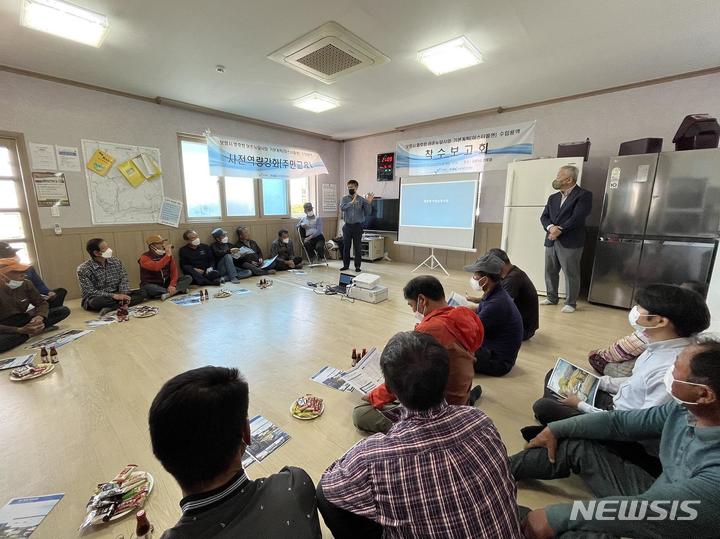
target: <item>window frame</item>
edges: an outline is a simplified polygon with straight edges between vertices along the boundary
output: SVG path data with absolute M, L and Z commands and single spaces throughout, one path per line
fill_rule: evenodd
M 282 215 L 265 215 L 264 211 L 262 182 L 263 178 L 254 177 L 253 187 L 254 191 L 255 214 L 251 216 L 229 216 L 227 210 L 225 176 L 218 176 L 218 184 L 220 200 L 220 217 L 189 217 L 188 212 L 188 200 L 182 149 L 182 141 L 201 143 L 207 143 L 204 136 L 182 133 L 178 133 L 178 148 L 184 207 L 185 223 L 212 223 L 220 221 L 247 221 L 293 219 L 292 214 L 289 178 L 285 180 L 287 184 L 286 193 L 286 201 L 287 213 Z M 317 175 L 308 175 L 308 195 L 311 202 L 316 199 L 317 187 Z

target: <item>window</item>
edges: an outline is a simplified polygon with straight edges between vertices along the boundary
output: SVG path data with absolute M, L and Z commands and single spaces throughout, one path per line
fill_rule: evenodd
M 219 177 L 209 176 L 209 165 L 206 144 L 187 140 L 181 140 L 182 167 L 185 189 L 188 219 L 218 218 L 222 217 L 220 198 Z
M 19 162 L 17 155 L 16 143 L 14 139 L 0 138 L 0 241 L 7 241 L 12 248 L 19 249 L 17 254 L 23 262 L 30 263 L 32 258 L 31 253 L 32 238 L 28 214 L 24 202 L 24 188 L 21 181 Z
M 310 197 L 310 185 L 309 178 L 305 177 L 300 178 L 294 178 L 290 179 L 290 194 L 291 216 L 294 218 L 300 218 L 304 216 L 303 205 L 311 200 Z
M 301 217 L 303 213 L 303 203 L 313 200 L 314 178 L 303 177 L 290 179 L 276 178 L 224 177 L 210 176 L 207 146 L 203 138 L 180 135 L 180 143 L 182 170 L 185 192 L 187 217 L 189 221 L 212 221 L 230 217 Z M 4 192 L 0 184 L 0 198 L 5 199 Z

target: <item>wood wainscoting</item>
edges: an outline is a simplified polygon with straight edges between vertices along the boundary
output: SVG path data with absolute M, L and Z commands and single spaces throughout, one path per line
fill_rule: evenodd
M 241 225 L 249 228 L 252 237 L 259 245 L 265 255 L 269 255 L 271 242 L 277 237 L 277 231 L 283 228 L 288 229 L 297 246 L 298 238 L 293 229 L 297 220 L 293 219 L 262 220 L 232 221 L 209 223 L 182 223 L 178 229 L 151 224 L 139 225 L 98 226 L 94 227 L 64 229 L 61 235 L 56 235 L 53 229 L 42 229 L 40 237 L 36 237 L 39 265 L 43 279 L 50 288 L 67 288 L 69 299 L 80 297 L 80 292 L 76 276 L 76 267 L 89 258 L 85 248 L 86 243 L 90 238 L 101 237 L 106 240 L 113 250 L 115 256 L 122 260 L 128 272 L 131 289 L 139 285 L 139 266 L 137 261 L 142 253 L 146 251 L 145 238 L 151 235 L 158 234 L 169 239 L 177 251 L 185 243 L 181 236 L 186 229 L 195 229 L 204 243 L 212 242 L 211 231 L 219 226 L 228 231 L 231 243 L 236 241 L 236 228 Z M 337 218 L 323 218 L 323 225 L 326 239 L 332 237 L 337 227 Z

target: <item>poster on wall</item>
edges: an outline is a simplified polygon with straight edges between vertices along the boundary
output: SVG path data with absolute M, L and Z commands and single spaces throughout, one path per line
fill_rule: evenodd
M 56 153 L 58 168 L 59 171 L 74 172 L 80 172 L 81 170 L 79 151 L 78 147 L 69 147 L 57 145 L 56 148 Z
M 182 201 L 177 200 L 165 197 L 162 203 L 158 220 L 158 223 L 161 224 L 178 228 L 181 217 L 183 205 Z
M 57 171 L 57 165 L 54 145 L 29 142 L 28 144 L 30 152 L 31 162 L 31 169 L 38 170 Z
M 489 128 L 484 128 L 438 136 L 430 136 L 397 142 L 396 169 L 398 175 L 422 176 L 427 175 L 478 172 L 506 169 L 507 165 L 518 157 L 530 157 L 533 153 L 534 136 L 536 121 Z
M 66 184 L 65 173 L 41 172 L 33 172 L 32 175 L 38 207 L 70 206 L 69 198 Z
M 221 135 L 217 135 L 207 132 L 206 134 L 210 175 L 218 176 L 268 178 L 295 178 L 328 173 L 326 166 L 319 154 L 313 151 L 304 149 L 238 139 Z
M 337 186 L 334 184 L 327 184 L 323 183 L 321 191 L 322 211 L 326 213 L 335 213 L 338 207 L 337 194 Z
M 162 175 L 156 176 L 133 187 L 117 167 L 143 153 L 149 155 L 160 171 L 162 169 L 159 149 L 155 148 L 92 140 L 82 140 L 81 145 L 86 166 L 85 171 L 93 224 L 157 223 L 164 197 L 163 182 Z

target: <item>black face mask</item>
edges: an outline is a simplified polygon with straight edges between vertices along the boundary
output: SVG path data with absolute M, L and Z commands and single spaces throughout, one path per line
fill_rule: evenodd
M 355 195 L 356 191 L 357 190 L 353 188 L 349 188 L 348 191 L 351 196 Z

